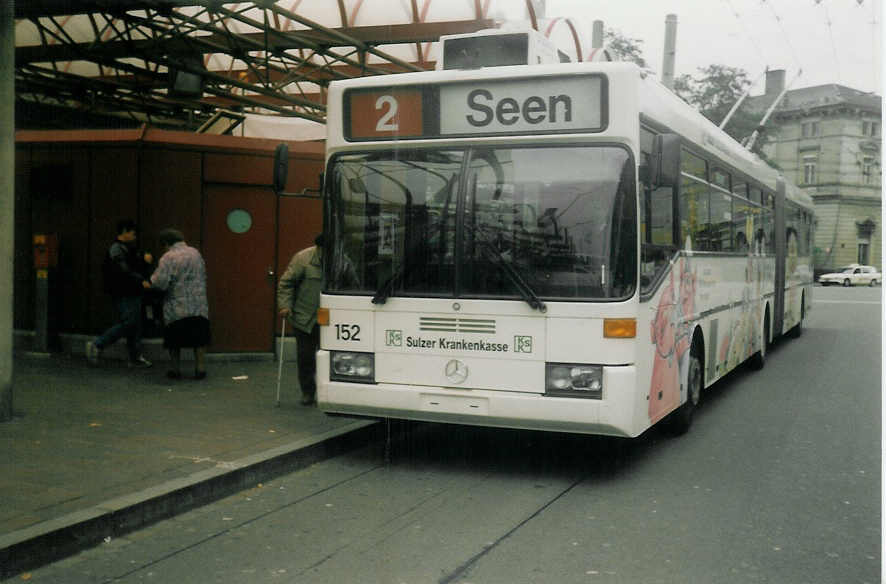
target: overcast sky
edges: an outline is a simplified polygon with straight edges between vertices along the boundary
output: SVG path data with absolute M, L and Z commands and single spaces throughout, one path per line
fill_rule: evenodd
M 678 20 L 675 74 L 697 74 L 697 68 L 713 63 L 743 68 L 754 81 L 766 68 L 786 70 L 789 83 L 802 68 L 802 75 L 793 83 L 792 89 L 830 83 L 839 83 L 856 89 L 883 94 L 883 73 L 881 40 L 882 0 L 546 0 L 547 17 L 571 16 L 589 31 L 593 20 L 602 20 L 607 28 L 615 29 L 627 37 L 642 40 L 643 54 L 650 68 L 661 72 L 666 14 L 676 14 Z M 751 94 L 762 94 L 764 84 L 761 78 Z

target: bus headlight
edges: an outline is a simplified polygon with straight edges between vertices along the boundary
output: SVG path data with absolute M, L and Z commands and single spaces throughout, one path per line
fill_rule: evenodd
M 547 363 L 546 368 L 546 395 L 569 397 L 581 397 L 593 399 L 602 399 L 603 383 L 603 367 L 598 365 Z
M 374 383 L 374 355 L 370 353 L 331 351 L 331 357 L 330 380 L 335 381 L 362 382 Z

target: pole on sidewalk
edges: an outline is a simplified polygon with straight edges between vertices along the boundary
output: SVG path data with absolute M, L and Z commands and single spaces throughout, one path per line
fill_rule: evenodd
M 13 262 L 14 254 L 15 204 L 14 188 L 15 180 L 14 105 L 15 101 L 14 84 L 15 42 L 13 0 L 0 0 L 0 422 L 12 419 L 13 401 L 13 295 L 14 279 Z

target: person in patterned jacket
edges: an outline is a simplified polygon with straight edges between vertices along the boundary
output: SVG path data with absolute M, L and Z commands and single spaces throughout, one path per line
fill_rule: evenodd
M 158 234 L 158 240 L 165 251 L 151 277 L 150 283 L 145 286 L 165 291 L 163 303 L 164 333 L 164 347 L 169 350 L 173 366 L 166 374 L 171 379 L 181 379 L 180 358 L 182 348 L 192 348 L 195 356 L 195 379 L 206 378 L 205 351 L 211 340 L 205 263 L 199 251 L 185 243 L 183 233 L 169 227 Z

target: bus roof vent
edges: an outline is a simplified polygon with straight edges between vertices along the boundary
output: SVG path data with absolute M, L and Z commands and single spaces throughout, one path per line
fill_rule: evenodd
M 557 49 L 553 42 L 537 31 L 531 29 L 526 30 L 488 29 L 469 34 L 445 35 L 440 37 L 440 44 L 442 48 L 442 57 L 437 64 L 437 69 L 474 69 L 484 67 L 518 65 L 551 64 L 570 61 L 569 56 Z

